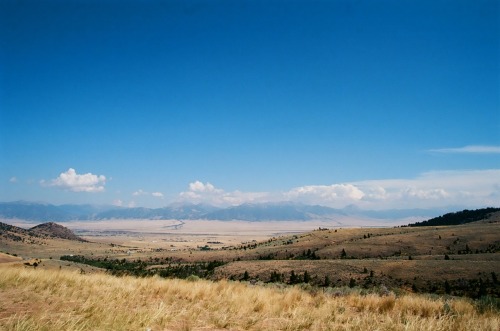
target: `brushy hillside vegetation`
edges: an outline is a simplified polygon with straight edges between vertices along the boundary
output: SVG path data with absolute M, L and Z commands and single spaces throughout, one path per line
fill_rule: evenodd
M 38 225 L 29 229 L 25 229 L 15 226 L 7 224 L 0 222 L 0 238 L 8 239 L 16 241 L 23 241 L 23 237 L 48 238 L 57 238 L 84 242 L 85 240 L 77 236 L 69 229 L 63 226 L 53 222 L 49 222 Z
M 487 301 L 474 301 L 463 298 L 443 297 L 424 295 L 397 295 L 384 289 L 363 294 L 358 291 L 344 288 L 312 291 L 307 291 L 299 287 L 281 287 L 276 285 L 256 286 L 246 283 L 225 281 L 213 282 L 191 278 L 187 280 L 150 278 L 116 277 L 103 274 L 83 274 L 61 270 L 33 269 L 17 265 L 1 264 L 0 269 L 0 329 L 5 330 L 240 330 L 451 330 L 500 330 L 500 317 L 497 310 Z

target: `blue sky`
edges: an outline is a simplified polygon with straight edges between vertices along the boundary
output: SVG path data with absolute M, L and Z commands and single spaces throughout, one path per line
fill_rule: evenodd
M 500 7 L 499 1 L 95 1 L 6 1 L 0 3 L 0 201 L 26 200 L 53 203 L 93 203 L 156 207 L 179 201 L 227 204 L 290 200 L 341 207 L 351 204 L 369 208 L 499 205 L 500 195 Z

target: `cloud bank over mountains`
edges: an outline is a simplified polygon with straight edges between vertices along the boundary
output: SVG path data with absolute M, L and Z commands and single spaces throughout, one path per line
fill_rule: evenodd
M 44 189 L 55 188 L 70 192 L 82 193 L 97 194 L 102 203 L 130 207 L 150 205 L 160 207 L 175 203 L 205 204 L 224 208 L 246 204 L 289 202 L 310 205 L 319 205 L 334 208 L 343 208 L 351 206 L 368 210 L 456 207 L 463 208 L 498 207 L 500 202 L 500 169 L 432 171 L 423 173 L 411 179 L 377 179 L 340 183 L 298 186 L 285 191 L 274 192 L 268 191 L 252 192 L 240 190 L 227 191 L 209 182 L 195 181 L 190 183 L 186 191 L 179 193 L 169 193 L 166 197 L 164 193 L 166 188 L 158 187 L 148 190 L 138 189 L 129 193 L 117 191 L 105 192 L 105 186 L 108 181 L 107 176 L 90 173 L 80 174 L 72 167 L 54 179 L 39 181 Z M 11 185 L 19 185 L 19 178 L 11 177 L 9 181 Z
M 434 171 L 424 173 L 413 179 L 393 179 L 360 181 L 328 185 L 310 185 L 297 187 L 285 192 L 248 192 L 236 191 L 228 192 L 211 184 L 198 181 L 191 183 L 188 190 L 179 194 L 179 200 L 185 202 L 209 204 L 223 207 L 239 205 L 245 203 L 260 203 L 286 201 L 308 204 L 321 205 L 336 208 L 342 208 L 351 205 L 361 208 L 380 210 L 394 208 L 430 208 L 448 206 L 478 207 L 483 206 L 497 206 L 500 200 L 500 169 L 493 169 L 489 170 L 451 171 Z

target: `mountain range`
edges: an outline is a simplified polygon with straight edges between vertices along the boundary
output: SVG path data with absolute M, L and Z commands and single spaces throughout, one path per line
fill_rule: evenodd
M 0 219 L 19 219 L 44 222 L 51 221 L 61 222 L 75 220 L 133 219 L 173 219 L 194 220 L 198 219 L 211 220 L 276 221 L 303 221 L 323 219 L 327 220 L 347 216 L 352 216 L 382 219 L 400 219 L 410 217 L 433 217 L 451 210 L 437 209 L 420 209 L 386 210 L 377 211 L 373 210 L 363 210 L 353 206 L 339 209 L 316 205 L 307 205 L 288 202 L 274 203 L 245 204 L 224 208 L 200 204 L 174 204 L 161 208 L 145 208 L 141 207 L 133 208 L 110 206 L 84 205 L 74 205 L 70 204 L 58 205 L 21 201 L 14 202 L 0 202 Z

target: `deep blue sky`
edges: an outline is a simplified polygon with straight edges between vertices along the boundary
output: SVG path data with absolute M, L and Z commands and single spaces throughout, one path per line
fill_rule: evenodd
M 180 192 L 226 194 L 257 192 L 284 194 L 295 188 L 352 184 L 359 188 L 361 182 L 394 179 L 415 181 L 405 185 L 429 191 L 444 187 L 421 187 L 417 180 L 429 172 L 500 170 L 500 5 L 499 1 L 131 1 L 4 1 L 0 4 L 0 201 L 33 200 L 57 203 L 118 203 L 160 207 L 178 199 Z M 56 180 L 71 167 L 77 176 L 89 173 L 107 177 L 100 188 L 75 190 L 75 183 Z M 500 178 L 492 178 L 486 197 L 500 194 Z M 194 181 L 214 184 L 213 189 L 192 190 Z M 444 203 L 461 203 L 458 198 Z

